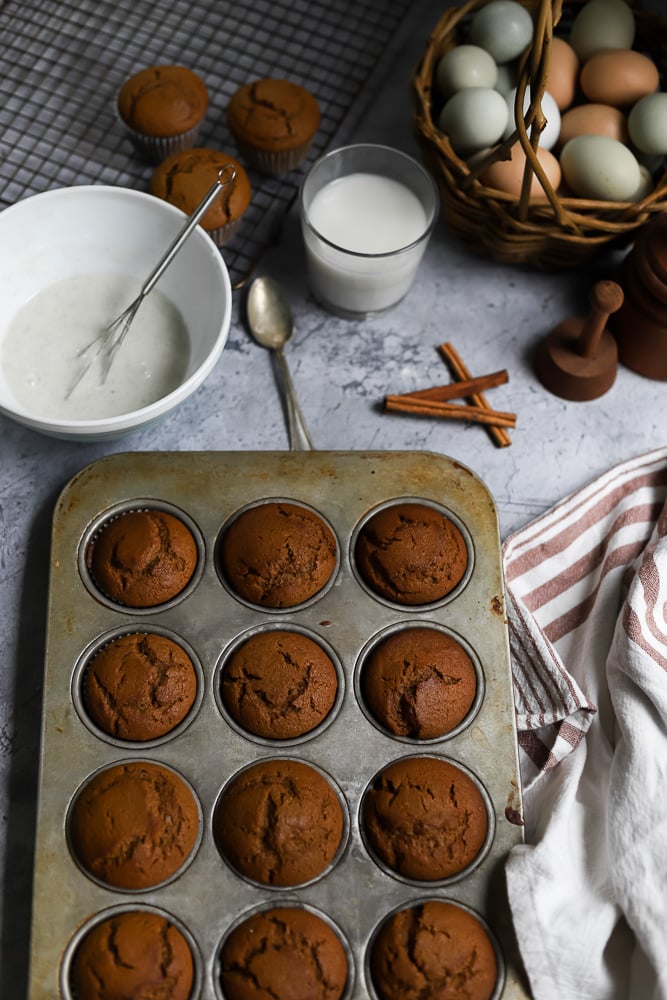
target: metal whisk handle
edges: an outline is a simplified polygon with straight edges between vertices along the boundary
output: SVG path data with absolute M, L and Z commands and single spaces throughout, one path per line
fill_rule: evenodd
M 224 187 L 234 181 L 236 172 L 232 164 L 227 164 L 218 171 L 216 180 L 192 215 L 188 218 L 188 222 L 177 235 L 172 243 L 142 286 L 140 296 L 144 297 L 154 286 L 205 213 Z

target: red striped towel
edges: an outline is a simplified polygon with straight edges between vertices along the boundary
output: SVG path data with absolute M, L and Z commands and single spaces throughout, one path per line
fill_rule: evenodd
M 619 465 L 507 539 L 503 548 L 515 696 L 528 842 L 513 852 L 507 865 L 508 890 L 521 948 L 536 1000 L 667 1000 L 667 451 L 665 447 Z

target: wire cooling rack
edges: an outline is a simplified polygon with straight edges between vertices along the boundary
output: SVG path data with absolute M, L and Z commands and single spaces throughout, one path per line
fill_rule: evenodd
M 154 63 L 181 63 L 197 71 L 206 81 L 211 101 L 199 144 L 238 154 L 225 122 L 225 106 L 237 88 L 254 77 L 286 77 L 311 89 L 321 109 L 321 125 L 307 161 L 291 173 L 271 178 L 249 170 L 254 197 L 237 235 L 223 252 L 234 285 L 242 284 L 264 249 L 277 235 L 282 221 L 297 192 L 305 168 L 334 141 L 343 142 L 361 116 L 388 69 L 393 48 L 411 0 L 254 0 L 250 3 L 223 0 L 11 0 L 0 6 L 0 209 L 28 195 L 56 187 L 96 183 L 147 189 L 152 167 L 138 159 L 115 115 L 115 94 L 125 78 L 140 68 Z

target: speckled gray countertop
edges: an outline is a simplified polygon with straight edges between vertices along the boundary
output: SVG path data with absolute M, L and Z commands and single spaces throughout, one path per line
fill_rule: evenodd
M 608 394 L 591 403 L 568 403 L 545 392 L 532 373 L 531 353 L 538 340 L 565 317 L 585 312 L 589 288 L 607 264 L 567 274 L 545 274 L 473 257 L 440 222 L 409 294 L 391 313 L 358 323 L 340 319 L 323 311 L 308 293 L 298 222 L 293 212 L 287 219 L 279 246 L 265 254 L 260 270 L 284 282 L 294 310 L 297 331 L 287 353 L 300 401 L 316 447 L 327 450 L 424 450 L 447 454 L 467 465 L 487 483 L 498 505 L 503 538 L 616 462 L 666 444 L 667 386 L 622 369 Z M 59 492 L 75 472 L 104 455 L 121 451 L 272 450 L 288 448 L 286 426 L 271 356 L 251 341 L 241 320 L 242 296 L 237 292 L 231 335 L 220 362 L 203 387 L 167 419 L 146 431 L 109 444 L 69 443 L 42 437 L 0 416 L 0 862 L 2 936 L 0 996 L 13 1000 L 24 995 L 28 954 L 31 876 L 51 516 Z M 496 449 L 481 427 L 382 413 L 381 402 L 385 392 L 399 393 L 449 380 L 436 349 L 444 340 L 452 341 L 475 374 L 507 368 L 510 383 L 492 391 L 493 404 L 519 415 L 510 448 Z M 408 80 L 441 9 L 419 1 L 384 88 L 354 132 L 357 140 L 382 142 L 416 153 L 412 136 Z

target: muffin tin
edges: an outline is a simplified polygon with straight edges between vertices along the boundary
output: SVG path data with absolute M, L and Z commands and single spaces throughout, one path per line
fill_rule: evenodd
M 504 865 L 508 852 L 523 841 L 521 797 L 497 513 L 487 487 L 467 468 L 445 456 L 421 452 L 270 452 L 130 453 L 108 456 L 81 471 L 61 492 L 53 520 L 33 906 L 29 1000 L 71 999 L 66 979 L 73 949 L 86 928 L 115 909 L 146 908 L 168 914 L 192 944 L 197 969 L 193 1000 L 222 1000 L 216 969 L 221 942 L 232 926 L 259 906 L 301 904 L 324 916 L 339 931 L 352 967 L 345 999 L 375 997 L 367 975 L 367 947 L 382 920 L 398 908 L 430 898 L 447 899 L 471 909 L 488 925 L 498 951 L 501 974 L 494 998 L 520 1000 L 529 996 L 520 965 L 504 888 Z M 179 876 L 159 888 L 136 892 L 114 890 L 87 877 L 69 852 L 65 819 L 77 789 L 97 770 L 116 761 L 137 759 L 167 764 L 191 784 L 202 807 L 202 837 L 195 854 Z M 220 792 L 234 774 L 255 761 L 273 757 L 295 757 L 326 773 L 343 796 L 348 818 L 345 847 L 324 875 L 299 888 L 286 890 L 256 885 L 238 875 L 221 857 L 213 836 L 212 817 Z M 437 883 L 411 882 L 382 868 L 369 853 L 359 824 L 359 811 L 365 788 L 380 768 L 402 756 L 423 754 L 441 756 L 459 765 L 479 783 L 489 811 L 489 837 L 476 861 L 460 875 Z M 422 741 L 393 737 L 376 726 L 361 704 L 357 673 L 364 654 L 379 635 L 408 624 L 433 624 L 458 638 L 473 658 L 480 683 L 478 699 L 464 724 L 442 739 Z M 243 636 L 261 628 L 292 628 L 320 641 L 333 657 L 343 684 L 329 717 L 310 734 L 281 742 L 252 737 L 228 722 L 217 689 L 223 659 Z M 339 548 L 335 578 L 320 594 L 294 609 L 263 609 L 238 599 L 222 581 L 215 555 L 222 528 L 240 509 L 270 498 L 305 504 L 318 512 L 333 529 Z M 99 644 L 116 635 L 139 630 L 160 632 L 183 643 L 196 664 L 201 689 L 189 716 L 169 735 L 140 744 L 117 740 L 102 733 L 87 718 L 80 687 L 85 664 Z M 354 540 L 361 524 L 374 510 L 400 500 L 426 503 L 442 510 L 462 528 L 469 550 L 469 570 L 458 588 L 437 604 L 405 608 L 380 599 L 365 587 L 354 566 Z M 180 596 L 159 608 L 137 610 L 116 605 L 99 593 L 87 571 L 85 547 L 107 518 L 137 507 L 157 507 L 178 514 L 196 531 L 201 561 L 194 581 Z

